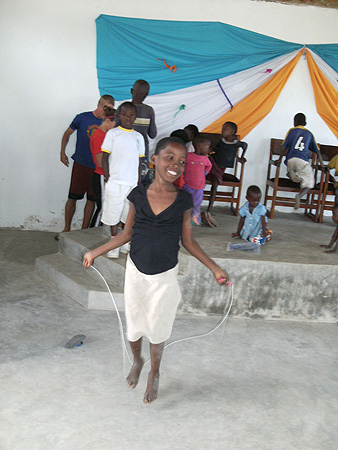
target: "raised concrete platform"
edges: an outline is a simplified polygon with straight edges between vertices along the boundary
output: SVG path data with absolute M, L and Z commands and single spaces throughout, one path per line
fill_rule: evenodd
M 195 238 L 208 254 L 227 270 L 235 286 L 235 297 L 231 314 L 236 317 L 260 318 L 335 322 L 338 314 L 337 298 L 338 254 L 325 254 L 319 243 L 328 243 L 334 230 L 334 225 L 328 217 L 322 224 L 317 224 L 298 213 L 277 213 L 274 219 L 270 221 L 269 226 L 274 232 L 272 241 L 261 248 L 260 254 L 240 251 L 234 252 L 226 251 L 227 245 L 237 227 L 238 218 L 233 216 L 228 208 L 215 208 L 214 215 L 219 224 L 218 228 L 195 227 L 194 232 Z M 94 270 L 85 270 L 81 263 L 84 252 L 107 241 L 104 228 L 69 232 L 61 235 L 58 254 L 43 256 L 36 260 L 36 272 L 45 278 L 82 305 L 91 309 L 112 309 L 113 305 L 103 282 Z M 208 314 L 212 313 L 221 314 L 228 298 L 229 290 L 216 284 L 212 274 L 198 261 L 182 248 L 179 258 L 179 280 L 182 292 L 182 300 L 178 313 Z M 119 308 L 123 310 L 123 281 L 126 256 L 122 255 L 118 260 L 110 260 L 104 255 L 95 260 L 95 266 L 108 281 Z
M 204 338 L 181 342 L 166 349 L 161 367 L 159 399 L 149 406 L 142 403 L 149 366 L 143 370 L 136 390 L 128 390 L 124 380 L 129 368 L 123 369 L 120 339 L 116 315 L 112 311 L 87 310 L 34 272 L 34 264 L 37 257 L 57 252 L 58 246 L 53 233 L 0 228 L 0 359 L 1 409 L 0 450 L 147 450 L 151 449 L 200 450 L 332 450 L 337 448 L 338 436 L 337 366 L 338 352 L 338 328 L 336 324 L 277 320 L 254 320 L 229 318 L 223 328 Z M 202 333 L 213 327 L 220 318 L 212 315 L 198 316 L 180 314 L 176 319 L 171 340 Z M 75 334 L 87 335 L 82 347 L 66 350 L 65 345 Z M 148 343 L 144 342 L 144 356 L 148 359 Z M 324 236 L 332 230 L 324 227 Z

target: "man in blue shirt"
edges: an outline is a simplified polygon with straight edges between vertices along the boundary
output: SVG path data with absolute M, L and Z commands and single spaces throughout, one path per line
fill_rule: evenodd
M 62 138 L 60 158 L 61 162 L 67 167 L 69 167 L 69 160 L 66 154 L 66 147 L 72 134 L 77 131 L 76 149 L 72 157 L 74 161 L 72 171 L 71 181 L 68 199 L 65 206 L 65 225 L 62 232 L 70 231 L 71 227 L 71 223 L 76 209 L 76 201 L 84 198 L 86 192 L 87 198 L 82 225 L 82 229 L 88 228 L 95 205 L 95 196 L 92 187 L 92 177 L 95 167 L 90 148 L 90 139 L 95 130 L 101 125 L 104 115 L 103 108 L 105 105 L 114 108 L 114 98 L 109 95 L 105 95 L 100 98 L 95 111 L 86 112 L 78 114 L 65 132 Z M 59 241 L 59 234 L 54 238 Z
M 323 166 L 323 162 L 319 148 L 312 133 L 305 128 L 306 122 L 306 116 L 302 113 L 297 113 L 294 118 L 294 127 L 289 130 L 282 145 L 284 149 L 281 154 L 279 161 L 280 164 L 285 153 L 286 155 L 285 164 L 287 165 L 288 175 L 293 182 L 300 183 L 301 190 L 300 193 L 296 195 L 294 209 L 299 209 L 301 199 L 308 191 L 314 187 L 315 182 L 312 168 L 309 162 L 309 151 L 316 153 L 321 165 Z

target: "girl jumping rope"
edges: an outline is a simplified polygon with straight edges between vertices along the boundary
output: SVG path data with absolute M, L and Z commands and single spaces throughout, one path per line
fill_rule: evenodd
M 185 146 L 179 138 L 171 137 L 159 141 L 152 159 L 155 166 L 155 181 L 148 186 L 139 185 L 129 194 L 130 208 L 124 230 L 112 240 L 84 255 L 83 266 L 89 269 L 95 258 L 113 249 L 122 246 L 131 240 L 130 253 L 127 259 L 124 290 L 127 333 L 134 360 L 127 379 L 129 386 L 134 389 L 137 385 L 144 361 L 141 355 L 142 337 L 147 337 L 150 342 L 150 354 L 151 366 L 143 402 L 150 403 L 157 398 L 159 386 L 159 370 L 164 347 L 164 341 L 170 337 L 176 312 L 181 296 L 177 278 L 178 270 L 179 239 L 187 250 L 213 272 L 215 278 L 219 284 L 228 284 L 229 280 L 228 274 L 206 255 L 192 236 L 191 215 L 193 204 L 191 194 L 177 188 L 172 184 L 184 171 L 187 151 Z

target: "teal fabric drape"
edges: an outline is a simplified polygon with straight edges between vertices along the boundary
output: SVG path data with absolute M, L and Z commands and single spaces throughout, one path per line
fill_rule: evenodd
M 100 93 L 104 94 L 112 92 L 117 100 L 130 98 L 130 89 L 136 79 L 145 79 L 150 83 L 152 95 L 184 88 L 225 77 L 270 61 L 278 57 L 303 47 L 303 45 L 280 40 L 218 22 L 187 22 L 139 19 L 101 15 L 96 19 L 97 33 L 97 68 Z
M 336 71 L 334 72 L 338 72 L 338 44 L 316 44 L 312 45 L 307 45 L 306 47 L 310 49 L 320 56 L 330 67 Z

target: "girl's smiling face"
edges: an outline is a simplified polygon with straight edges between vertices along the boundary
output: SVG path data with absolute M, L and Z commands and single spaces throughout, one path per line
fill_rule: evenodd
M 173 183 L 184 172 L 187 152 L 185 146 L 182 144 L 172 142 L 168 143 L 166 147 L 160 151 L 158 155 L 151 156 L 155 166 L 155 180 L 157 176 L 158 177 L 167 182 Z

